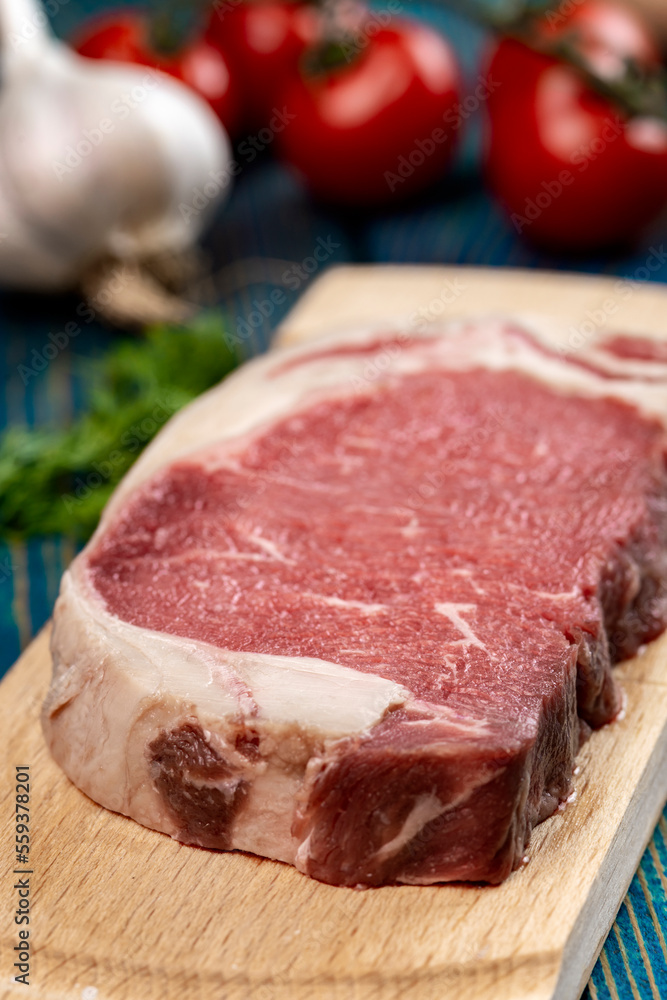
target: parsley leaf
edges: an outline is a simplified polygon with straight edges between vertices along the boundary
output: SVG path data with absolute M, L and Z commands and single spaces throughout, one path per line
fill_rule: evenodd
M 173 413 L 219 381 L 241 361 L 226 341 L 220 317 L 215 313 L 202 315 L 187 327 L 155 326 L 148 329 L 144 338 L 116 343 L 101 359 L 84 362 L 89 398 L 89 408 L 65 428 L 10 428 L 0 439 L 0 535 L 21 539 L 32 535 L 65 534 L 83 540 L 94 531 L 105 503 L 134 460 Z

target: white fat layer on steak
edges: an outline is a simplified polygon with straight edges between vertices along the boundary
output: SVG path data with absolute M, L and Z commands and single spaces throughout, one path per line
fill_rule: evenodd
M 250 798 L 238 820 L 234 846 L 293 863 L 295 847 L 291 833 L 293 802 L 301 781 L 293 768 L 280 767 L 281 741 L 272 730 L 303 732 L 309 744 L 317 745 L 368 731 L 389 712 L 411 699 L 408 691 L 388 680 L 316 658 L 297 658 L 228 651 L 203 643 L 128 625 L 107 613 L 86 582 L 84 566 L 79 562 L 65 575 L 58 603 L 52 646 L 54 654 L 54 679 L 44 711 L 45 734 L 54 758 L 78 787 L 105 807 L 131 816 L 145 825 L 175 836 L 178 831 L 153 783 L 146 748 L 159 734 L 194 720 L 218 740 L 222 757 L 241 722 L 276 743 L 276 767 L 269 756 L 255 771 Z

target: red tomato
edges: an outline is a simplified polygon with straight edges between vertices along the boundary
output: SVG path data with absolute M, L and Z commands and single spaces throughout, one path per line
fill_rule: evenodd
M 244 97 L 244 126 L 252 131 L 266 126 L 276 107 L 276 93 L 282 89 L 287 78 L 296 74 L 299 60 L 307 46 L 317 39 L 319 31 L 319 16 L 312 4 L 285 0 L 256 0 L 249 2 L 229 0 L 213 10 L 206 34 L 207 39 L 220 50 L 232 67 L 233 74 Z
M 204 38 L 196 38 L 176 53 L 167 55 L 157 52 L 151 43 L 149 18 L 131 10 L 93 18 L 74 41 L 74 46 L 81 55 L 92 58 L 136 63 L 156 68 L 183 81 L 208 102 L 229 131 L 234 131 L 238 120 L 238 104 L 237 91 L 224 56 L 219 50 Z
M 116 13 L 92 18 L 77 34 L 72 41 L 73 46 L 79 54 L 91 58 L 145 64 L 150 60 L 150 50 L 147 21 L 135 12 L 120 11 Z
M 237 133 L 240 114 L 238 90 L 224 55 L 204 38 L 199 38 L 192 42 L 172 59 L 162 63 L 161 69 L 180 79 L 194 90 L 209 103 L 230 134 Z
M 299 171 L 311 189 L 323 198 L 350 204 L 378 204 L 415 192 L 442 176 L 454 149 L 454 134 L 460 125 L 459 90 L 459 69 L 451 48 L 441 35 L 420 23 L 393 21 L 391 26 L 365 33 L 349 63 L 315 76 L 301 75 L 289 84 L 280 102 L 294 117 L 277 139 L 283 157 Z
M 488 71 L 495 85 L 489 99 L 490 136 L 486 169 L 491 186 L 511 214 L 516 229 L 534 241 L 551 248 L 577 252 L 630 241 L 658 214 L 667 200 L 667 124 L 656 119 L 638 118 L 629 121 L 610 101 L 593 92 L 576 70 L 552 58 L 536 53 L 516 40 L 504 39 L 497 46 Z

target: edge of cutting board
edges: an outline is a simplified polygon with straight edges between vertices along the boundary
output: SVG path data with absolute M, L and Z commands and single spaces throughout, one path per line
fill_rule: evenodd
M 32 779 L 32 997 L 93 1000 L 438 1000 L 576 1000 L 584 986 L 667 796 L 667 637 L 652 644 L 642 656 L 618 669 L 629 700 L 625 718 L 593 735 L 580 754 L 575 800 L 534 832 L 529 863 L 502 886 L 389 887 L 361 892 L 318 884 L 290 867 L 248 855 L 217 853 L 184 846 L 95 805 L 72 785 L 49 758 L 39 727 L 39 709 L 51 674 L 47 630 L 36 639 L 0 686 L 0 730 L 4 735 L 0 861 L 6 901 L 0 912 L 0 998 L 24 997 L 25 987 L 11 983 L 10 953 L 17 940 L 13 916 L 12 879 L 14 766 L 30 764 Z M 440 298 L 456 278 L 467 288 L 439 317 L 492 311 L 547 312 L 575 325 L 611 298 L 614 281 L 524 272 L 474 271 L 470 269 L 390 267 L 333 269 L 313 286 L 282 327 L 281 342 L 313 337 L 334 326 L 402 318 Z M 659 335 L 667 291 L 640 287 L 610 317 L 609 327 Z
M 338 329 L 376 323 L 383 320 L 412 324 L 436 323 L 473 315 L 504 314 L 548 314 L 573 334 L 577 331 L 586 338 L 596 334 L 619 329 L 664 336 L 667 330 L 661 321 L 667 306 L 667 286 L 613 277 L 495 267 L 489 268 L 407 265 L 341 265 L 332 267 L 306 291 L 279 328 L 275 342 L 279 346 L 304 342 Z

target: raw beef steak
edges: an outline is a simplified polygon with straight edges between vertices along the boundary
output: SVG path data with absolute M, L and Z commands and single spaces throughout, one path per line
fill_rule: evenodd
M 568 355 L 549 336 L 497 321 L 483 321 L 424 333 L 362 331 L 256 360 L 171 421 L 116 492 L 92 541 L 64 577 L 53 633 L 54 678 L 42 718 L 51 753 L 73 781 L 96 801 L 189 844 L 248 851 L 287 862 L 319 880 L 349 886 L 465 880 L 502 881 L 522 861 L 532 827 L 552 813 L 569 794 L 575 756 L 589 729 L 613 720 L 623 704 L 610 667 L 659 634 L 667 622 L 667 505 L 666 460 L 667 362 L 638 343 L 634 355 L 622 338 Z

